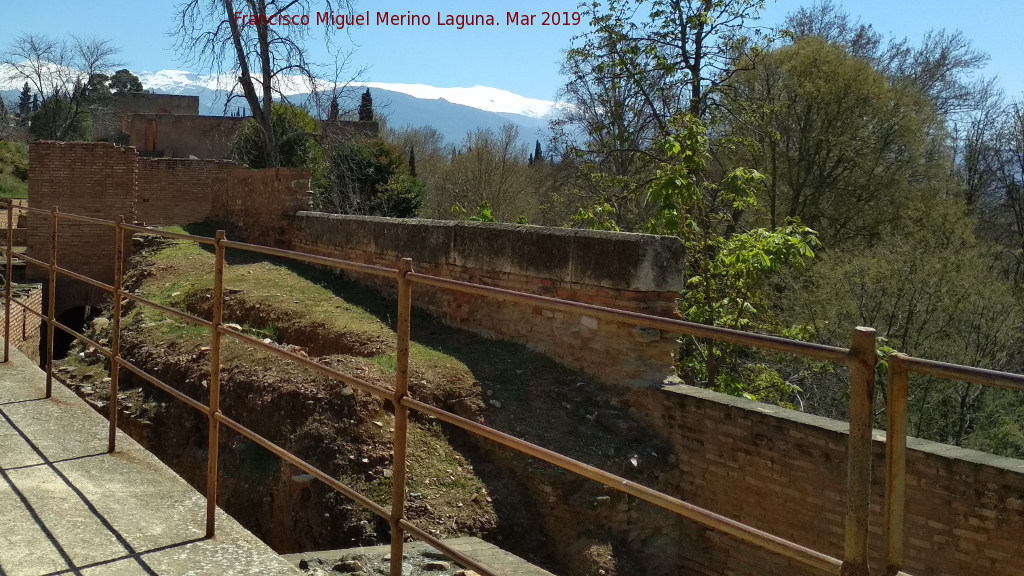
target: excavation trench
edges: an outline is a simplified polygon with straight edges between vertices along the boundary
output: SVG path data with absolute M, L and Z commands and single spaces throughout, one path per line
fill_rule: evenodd
M 684 533 L 700 540 L 702 532 L 657 509 L 594 483 L 427 418 L 414 416 L 411 422 L 407 517 L 438 537 L 479 536 L 564 576 L 590 576 L 624 574 L 670 575 L 685 571 L 686 559 L 678 538 Z M 482 339 L 417 314 L 414 319 L 416 345 L 411 374 L 412 396 L 651 486 L 673 483 L 669 451 L 629 415 L 630 393 L 587 383 L 580 376 L 521 346 Z M 222 410 L 228 415 L 387 507 L 390 503 L 393 418 L 389 403 L 225 338 L 222 362 Z M 281 553 L 387 543 L 388 524 L 239 435 L 222 432 L 219 505 Z M 248 333 L 384 387 L 393 387 L 394 333 L 339 329 L 329 322 L 310 318 L 236 288 L 225 296 L 224 318 Z M 122 370 L 119 425 L 200 490 L 205 488 L 207 422 L 201 415 Z M 208 401 L 209 363 L 208 335 L 129 306 L 122 322 L 122 354 L 126 359 L 203 403 Z M 56 374 L 103 412 L 109 388 L 104 357 L 75 346 Z M 169 304 L 208 319 L 213 304 L 209 288 L 192 286 L 173 293 Z M 93 322 L 92 337 L 108 342 L 109 321 Z M 154 273 L 139 273 L 135 280 L 144 291 Z M 394 308 L 383 298 L 381 308 Z

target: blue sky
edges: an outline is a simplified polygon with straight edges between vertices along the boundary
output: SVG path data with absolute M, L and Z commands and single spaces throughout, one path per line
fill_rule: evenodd
M 486 0 L 396 0 L 374 3 L 364 0 L 357 5 L 357 11 L 404 13 L 410 10 L 431 16 L 431 25 L 391 28 L 374 26 L 353 29 L 350 36 L 336 31 L 338 41 L 355 43 L 354 63 L 368 68 L 361 81 L 421 83 L 442 87 L 484 85 L 508 90 L 532 98 L 553 99 L 561 83 L 558 69 L 562 53 L 582 27 L 569 26 L 485 27 L 459 29 L 436 26 L 437 14 L 490 13 L 503 16 L 508 11 L 539 14 L 542 10 L 574 11 L 577 0 Z M 0 50 L 19 32 L 43 32 L 55 35 L 74 33 L 109 38 L 122 48 L 121 58 L 131 70 L 187 69 L 172 51 L 172 39 L 166 35 L 173 25 L 174 3 L 170 0 L 52 0 L 42 3 L 4 1 L 0 23 Z M 993 59 L 985 74 L 999 76 L 1001 85 L 1012 98 L 1024 96 L 1024 76 L 1019 57 L 1020 26 L 1024 19 L 1024 0 L 846 0 L 841 2 L 852 15 L 874 25 L 879 31 L 918 40 L 930 28 L 960 29 Z M 810 1 L 794 0 L 769 1 L 763 20 L 765 24 L 778 24 L 788 12 Z

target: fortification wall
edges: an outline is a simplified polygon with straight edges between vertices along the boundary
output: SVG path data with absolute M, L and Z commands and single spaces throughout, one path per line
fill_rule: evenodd
M 29 207 L 47 210 L 54 206 L 67 213 L 104 219 L 113 219 L 119 214 L 130 220 L 135 218 L 134 204 L 138 157 L 136 150 L 105 143 L 36 142 L 30 146 Z M 62 219 L 59 226 L 58 243 L 58 265 L 76 272 L 109 283 L 113 277 L 114 259 L 114 232 L 112 228 L 86 223 Z M 50 217 L 30 212 L 27 216 L 26 250 L 27 256 L 49 262 L 50 238 Z M 25 279 L 36 280 L 48 277 L 44 269 L 28 265 Z
M 199 112 L 199 98 L 195 96 L 141 93 L 114 95 L 108 106 L 93 108 L 92 113 L 93 117 L 94 139 L 98 141 L 126 143 L 130 127 L 130 122 L 132 114 L 167 114 L 197 116 Z
M 682 287 L 682 245 L 677 238 L 512 225 L 365 217 L 306 212 L 297 214 L 291 248 L 351 261 L 395 267 L 401 258 L 411 258 L 417 272 L 513 290 L 668 317 L 675 316 L 676 300 Z M 413 304 L 446 322 L 486 336 L 520 342 L 594 378 L 604 381 L 644 386 L 660 384 L 671 372 L 675 337 L 582 314 L 548 310 L 541 307 L 417 285 Z M 366 276 L 359 279 L 393 292 L 396 286 L 392 280 Z
M 137 190 L 135 200 L 135 219 L 148 225 L 160 225 L 185 224 L 204 221 L 210 214 L 212 199 L 220 188 L 214 188 L 220 174 L 229 171 L 237 172 L 242 166 L 234 162 L 213 160 L 174 159 L 157 159 L 139 158 L 138 165 Z
M 702 507 L 836 557 L 842 558 L 845 506 L 847 423 L 739 399 L 698 388 L 679 385 L 633 393 L 633 413 L 647 422 L 673 447 L 674 471 L 663 478 L 662 489 Z M 948 576 L 972 574 L 1007 576 L 1024 574 L 1024 556 L 1019 553 L 1024 534 L 1024 462 L 912 438 L 908 440 L 906 520 L 906 572 L 921 575 Z M 710 530 L 681 543 L 699 574 L 714 574 L 800 576 L 818 573 Z M 884 432 L 876 431 L 873 458 L 872 522 L 869 529 L 874 574 L 882 574 L 882 515 L 884 496 Z
M 249 242 L 276 246 L 288 246 L 294 231 L 295 214 L 311 208 L 312 194 L 310 187 L 311 174 L 308 169 L 285 168 L 256 170 L 244 168 L 218 170 L 213 181 L 217 192 L 211 201 L 210 220 L 221 224 L 235 237 Z
M 185 158 L 192 156 L 203 159 L 222 159 L 229 158 L 231 141 L 237 129 L 247 118 L 208 116 L 193 116 L 166 114 L 135 114 L 130 117 L 128 144 L 137 148 L 141 156 Z

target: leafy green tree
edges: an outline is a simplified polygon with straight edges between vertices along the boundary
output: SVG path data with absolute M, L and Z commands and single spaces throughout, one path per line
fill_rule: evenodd
M 311 185 L 315 195 L 322 195 L 328 187 L 325 158 L 320 143 L 320 126 L 309 114 L 306 110 L 286 103 L 275 103 L 272 109 L 273 127 L 277 132 L 273 140 L 278 150 L 277 159 L 280 167 L 307 168 L 311 170 Z M 263 127 L 253 119 L 246 120 L 235 134 L 231 148 L 232 158 L 252 168 L 268 168 L 266 150 L 267 140 L 262 134 Z
M 34 140 L 87 141 L 92 140 L 92 125 L 91 114 L 85 109 L 65 98 L 47 98 L 30 117 L 29 135 Z
M 667 158 L 649 192 L 649 201 L 657 209 L 647 228 L 647 232 L 679 236 L 684 241 L 688 279 L 680 300 L 680 313 L 685 320 L 734 329 L 777 332 L 782 328 L 774 325 L 766 311 L 768 282 L 773 276 L 794 268 L 803 268 L 806 261 L 814 257 L 814 249 L 818 244 L 815 232 L 794 222 L 775 229 L 738 230 L 736 224 L 740 214 L 756 208 L 756 188 L 762 176 L 754 170 L 736 168 L 719 181 L 710 180 L 707 166 L 710 156 L 705 126 L 698 119 L 688 116 L 682 119 L 679 131 L 667 139 L 665 150 Z M 770 366 L 753 362 L 735 346 L 693 338 L 685 338 L 676 364 L 684 381 L 751 398 L 785 403 L 796 389 L 787 385 Z
M 556 145 L 567 149 L 580 160 L 581 171 L 573 193 L 586 205 L 609 205 L 616 213 L 615 219 L 624 229 L 637 230 L 650 218 L 653 208 L 645 204 L 646 191 L 664 157 L 660 144 L 669 133 L 674 116 L 684 111 L 705 123 L 728 79 L 735 73 L 742 52 L 738 48 L 767 40 L 751 23 L 763 8 L 764 0 L 728 0 L 711 2 L 692 0 L 613 0 L 586 4 L 582 10 L 591 30 L 573 41 L 562 70 L 568 79 L 561 99 L 568 104 L 552 124 Z
M 732 161 L 759 168 L 767 177 L 763 190 L 772 227 L 794 216 L 820 232 L 827 245 L 852 239 L 874 239 L 904 211 L 902 206 L 918 195 L 948 184 L 948 169 L 942 149 L 942 122 L 925 96 L 913 86 L 891 82 L 869 64 L 846 53 L 842 47 L 811 36 L 758 57 L 758 66 L 734 76 L 726 105 L 734 112 L 729 123 L 733 136 L 744 138 L 753 145 L 738 149 L 750 152 Z
M 395 147 L 378 138 L 370 141 L 347 140 L 336 144 L 330 152 L 329 161 L 329 189 L 317 199 L 320 209 L 332 212 L 405 218 L 416 216 L 421 208 L 425 189 L 422 182 L 408 174 L 404 157 Z
M 323 169 L 323 155 L 318 140 L 320 129 L 317 123 L 306 110 L 286 103 L 275 103 L 272 108 L 273 125 L 276 132 L 274 140 L 279 146 L 280 167 L 304 167 L 314 169 Z M 252 168 L 267 168 L 266 141 L 262 134 L 262 128 L 255 120 L 250 119 L 236 132 L 232 145 L 232 158 Z
M 112 95 L 108 86 L 109 78 L 106 74 L 99 73 L 95 73 L 90 76 L 82 94 L 83 101 L 89 105 L 94 106 L 106 106 L 111 102 Z
M 1017 371 L 1021 366 L 1021 328 L 1024 323 L 1024 307 L 1011 286 L 1001 279 L 992 265 L 991 249 L 974 236 L 974 224 L 960 201 L 933 199 L 916 207 L 908 217 L 871 247 L 822 253 L 806 278 L 794 281 L 786 290 L 786 316 L 812 325 L 820 341 L 837 344 L 847 342 L 849 325 L 875 326 L 886 347 L 917 356 L 994 369 Z M 911 385 L 909 431 L 911 435 L 963 446 L 974 432 L 985 428 L 981 415 L 992 389 L 930 378 L 915 378 Z M 848 381 L 824 377 L 805 384 L 807 410 L 832 417 L 844 415 Z
M 133 93 L 141 93 L 145 92 L 144 86 L 139 78 L 127 69 L 122 69 L 115 72 L 109 79 L 109 89 L 111 93 L 115 95 Z

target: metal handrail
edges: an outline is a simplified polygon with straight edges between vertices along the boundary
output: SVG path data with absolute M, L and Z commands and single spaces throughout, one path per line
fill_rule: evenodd
M 48 313 L 44 315 L 11 298 L 11 282 L 5 286 L 5 362 L 9 360 L 10 311 L 12 301 L 47 323 L 47 398 L 51 394 L 53 330 L 59 328 L 111 358 L 111 385 L 109 451 L 115 451 L 118 373 L 121 366 L 209 418 L 210 428 L 207 493 L 207 536 L 214 536 L 218 468 L 219 424 L 228 426 L 390 522 L 392 529 L 392 574 L 400 574 L 405 533 L 437 547 L 457 561 L 487 576 L 493 571 L 417 527 L 404 517 L 408 410 L 414 410 L 648 502 L 759 547 L 829 573 L 867 574 L 867 520 L 869 515 L 871 428 L 875 357 L 874 330 L 857 329 L 849 349 L 705 325 L 481 285 L 413 272 L 411 260 L 403 259 L 398 268 L 376 266 L 299 252 L 227 240 L 222 230 L 213 238 L 183 234 L 114 221 L 19 206 L 18 210 L 50 216 L 50 263 L 19 254 L 28 263 L 47 268 L 50 272 Z M 409 329 L 411 317 L 411 286 L 415 284 L 478 295 L 576 313 L 584 313 L 608 320 L 844 364 L 851 368 L 851 393 L 846 525 L 844 560 L 840 560 L 696 506 L 534 444 L 411 398 L 408 393 Z M 222 325 L 225 248 L 238 249 L 353 272 L 394 278 L 398 285 L 398 342 L 395 386 L 393 390 L 373 384 Z M 395 413 L 392 505 L 390 511 L 221 412 L 220 407 L 220 350 L 222 334 L 267 351 L 367 393 L 392 401 Z M 145 305 L 211 330 L 211 373 L 209 405 L 199 402 L 124 359 L 120 354 L 120 315 L 122 298 Z M 214 318 L 209 321 L 122 290 L 124 232 L 149 234 L 214 246 Z M 57 272 L 106 290 L 108 285 L 56 265 L 58 220 L 62 218 L 115 228 L 115 261 L 113 286 L 114 309 L 109 350 L 54 319 L 54 294 Z M 1024 376 L 892 354 L 888 360 L 885 524 L 887 575 L 902 575 L 906 439 L 906 404 L 909 372 L 1024 391 Z M 7 279 L 11 276 L 13 257 L 13 202 L 8 202 Z
M 845 362 L 849 349 L 748 332 L 600 306 L 570 301 L 418 273 L 410 273 L 409 278 L 414 283 L 465 293 L 488 296 L 503 300 L 540 305 L 552 310 L 571 312 L 586 312 L 600 318 L 691 336 L 742 345 L 840 363 Z

